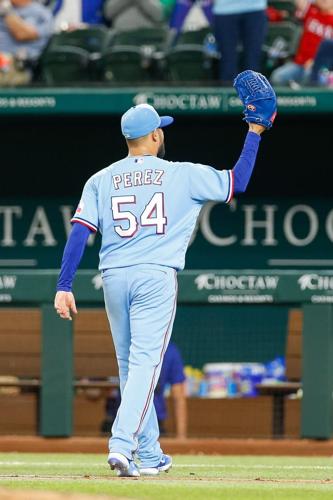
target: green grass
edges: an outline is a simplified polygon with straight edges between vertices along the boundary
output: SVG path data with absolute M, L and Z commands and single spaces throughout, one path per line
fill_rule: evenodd
M 315 500 L 323 498 L 333 499 L 333 458 L 256 457 L 190 456 L 174 456 L 174 469 L 168 474 L 163 474 L 156 478 L 124 479 L 115 478 L 113 473 L 108 468 L 105 455 L 80 454 L 36 454 L 8 453 L 0 455 L 0 487 L 23 489 L 50 490 L 54 491 L 76 493 L 104 494 L 117 497 L 139 499 L 178 500 L 195 499 L 252 500 L 265 499 L 269 500 L 282 499 L 287 500 L 308 499 Z

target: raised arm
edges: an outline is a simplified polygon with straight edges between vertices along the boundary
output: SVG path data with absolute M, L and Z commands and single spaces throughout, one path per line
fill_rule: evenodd
M 252 174 L 254 167 L 260 142 L 260 135 L 266 129 L 263 126 L 251 123 L 249 123 L 249 130 L 244 143 L 243 149 L 239 158 L 232 171 L 234 180 L 234 194 L 245 192 Z
M 192 165 L 190 173 L 191 173 L 189 181 L 191 197 L 198 202 L 215 201 L 230 202 L 234 192 L 241 193 L 245 191 L 252 174 L 260 141 L 260 136 L 263 131 L 272 127 L 277 111 L 276 96 L 274 91 L 267 79 L 262 75 L 250 70 L 246 70 L 238 75 L 234 83 L 240 99 L 244 107 L 244 120 L 248 123 L 249 129 L 240 158 L 232 170 L 226 170 L 218 171 L 210 167 L 199 165 Z
M 245 191 L 252 174 L 260 141 L 260 134 L 266 129 L 271 129 L 277 113 L 277 99 L 274 90 L 265 76 L 251 70 L 246 70 L 238 75 L 234 81 L 234 86 L 244 107 L 243 113 L 244 119 L 249 125 L 249 129 L 241 155 L 233 170 L 234 188 L 234 193 L 241 193 Z

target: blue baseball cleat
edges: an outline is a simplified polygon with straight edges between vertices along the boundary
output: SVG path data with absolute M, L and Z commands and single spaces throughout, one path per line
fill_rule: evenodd
M 119 453 L 114 452 L 110 452 L 108 458 L 108 462 L 110 466 L 111 470 L 117 470 L 117 477 L 139 477 L 140 473 L 136 465 L 133 460 L 129 460 L 123 455 Z
M 139 467 L 140 475 L 152 476 L 156 476 L 161 472 L 168 472 L 172 467 L 172 457 L 168 455 L 164 454 L 163 454 L 160 462 L 157 466 L 153 467 Z

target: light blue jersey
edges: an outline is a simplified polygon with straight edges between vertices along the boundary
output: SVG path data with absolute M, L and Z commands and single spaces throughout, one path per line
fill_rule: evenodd
M 100 255 L 100 270 L 144 264 L 156 264 L 180 270 L 184 268 L 186 250 L 202 205 L 209 200 L 227 202 L 231 200 L 233 192 L 233 175 L 231 171 L 218 171 L 211 167 L 198 164 L 166 161 L 149 155 L 125 158 L 100 171 L 89 179 L 84 188 L 81 200 L 72 221 L 85 224 L 92 230 L 102 232 L 102 241 Z

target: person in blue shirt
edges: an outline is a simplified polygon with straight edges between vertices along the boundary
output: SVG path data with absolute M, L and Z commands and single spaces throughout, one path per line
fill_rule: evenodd
M 10 0 L 12 1 L 0 2 L 0 52 L 8 54 L 12 56 L 20 56 L 21 59 L 34 60 L 38 58 L 48 41 L 53 32 L 53 25 L 52 16 L 49 9 L 35 1 L 29 0 Z
M 267 0 L 214 0 L 213 10 L 214 18 L 214 25 L 216 41 L 221 54 L 220 67 L 220 79 L 223 84 L 229 85 L 236 76 L 239 71 L 239 45 L 242 45 L 243 54 L 242 55 L 244 68 L 256 71 L 260 71 L 262 46 L 265 38 L 267 26 L 267 17 L 266 12 L 267 4 Z
M 184 368 L 181 354 L 177 346 L 171 341 L 165 353 L 160 375 L 155 391 L 154 398 L 154 404 L 157 415 L 159 426 L 161 436 L 166 433 L 165 428 L 165 422 L 168 416 L 165 392 L 168 386 L 170 386 L 170 391 L 174 402 L 174 406 L 176 429 L 176 436 L 180 439 L 185 439 L 187 432 L 187 416 L 186 393 Z

